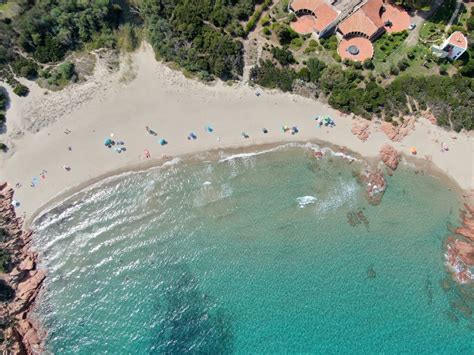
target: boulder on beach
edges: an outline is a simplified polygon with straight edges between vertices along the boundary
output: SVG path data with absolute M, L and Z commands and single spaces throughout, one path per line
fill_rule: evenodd
M 388 167 L 393 170 L 396 170 L 400 161 L 400 153 L 393 147 L 387 144 L 383 145 L 385 146 L 382 146 L 379 152 L 381 158 L 383 163 Z
M 354 122 L 352 126 L 351 132 L 360 140 L 365 142 L 369 137 L 371 133 L 370 130 L 370 126 L 369 122 L 364 121 L 366 122 Z

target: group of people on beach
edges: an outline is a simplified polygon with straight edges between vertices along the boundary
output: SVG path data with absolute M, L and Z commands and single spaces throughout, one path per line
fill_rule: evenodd
M 104 144 L 107 148 L 113 148 L 118 153 L 126 151 L 125 142 L 113 139 L 113 133 L 111 133 L 110 138 L 105 139 Z M 335 126 L 334 121 L 328 116 L 321 116 L 323 117 L 316 116 L 315 119 L 320 128 L 323 125 L 331 127 Z M 43 169 L 37 178 L 37 176 L 33 177 L 29 187 L 36 188 L 41 180 L 45 180 L 47 175 L 47 171 Z M 284 133 L 289 133 L 293 135 L 299 133 L 299 129 L 295 126 L 291 127 L 287 126 L 282 126 L 281 131 Z M 146 133 L 155 137 L 159 134 L 153 129 L 148 126 L 145 126 Z M 215 133 L 214 128 L 210 123 L 204 127 L 204 131 L 209 134 Z M 198 135 L 194 132 L 190 132 L 187 137 L 187 141 L 193 141 L 198 139 Z M 151 158 L 151 154 L 149 149 L 144 149 L 144 157 L 147 159 Z M 157 142 L 163 146 L 168 144 L 168 140 L 162 138 Z M 66 172 L 71 171 L 71 167 L 65 163 L 62 167 Z M 245 139 L 251 138 L 245 131 L 241 133 L 241 137 Z M 267 128 L 263 127 L 261 130 L 261 134 L 268 134 L 269 132 Z M 66 129 L 63 133 L 68 135 L 72 133 L 72 130 Z M 18 182 L 15 187 L 19 189 L 22 185 Z M 217 135 L 217 141 L 221 142 L 221 137 Z M 68 146 L 67 149 L 72 152 L 72 146 Z
M 315 119 L 318 127 L 326 126 L 332 128 L 336 125 L 333 119 L 329 116 L 316 116 Z M 282 126 L 281 129 L 282 133 L 289 133 L 292 135 L 299 133 L 299 128 L 295 126 L 290 127 L 288 126 Z M 198 139 L 197 133 L 190 132 L 187 137 L 187 141 L 193 141 Z M 145 126 L 145 131 L 149 134 L 153 136 L 158 136 L 157 132 L 149 127 L 150 126 Z M 208 133 L 214 133 L 214 129 L 212 125 L 209 124 L 204 127 L 204 131 Z M 150 151 L 146 148 L 144 151 L 144 158 L 150 158 L 151 156 Z M 161 146 L 168 144 L 168 143 L 164 138 L 160 138 L 159 142 Z M 247 139 L 251 137 L 244 131 L 240 134 L 242 138 Z M 260 130 L 264 134 L 268 134 L 268 129 L 264 127 Z M 217 141 L 221 140 L 220 136 L 218 136 Z

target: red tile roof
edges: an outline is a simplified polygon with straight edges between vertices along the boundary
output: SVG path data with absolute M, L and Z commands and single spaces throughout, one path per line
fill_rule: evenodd
M 296 32 L 300 34 L 308 34 L 314 32 L 316 29 L 316 20 L 314 16 L 310 15 L 308 15 L 298 16 L 295 22 L 291 22 L 290 25 L 292 29 Z
M 467 49 L 467 39 L 460 31 L 456 31 L 452 33 L 448 39 L 449 43 L 460 48 Z
M 340 43 L 338 49 L 339 56 L 343 59 L 347 59 L 355 61 L 363 61 L 372 58 L 374 52 L 373 45 L 371 41 L 365 38 L 361 37 L 355 37 L 350 39 L 343 39 Z M 356 46 L 360 53 L 355 54 L 351 54 L 347 49 L 351 46 Z
M 390 4 L 385 4 L 386 11 L 382 14 L 382 19 L 384 26 L 389 20 L 392 24 L 392 26 L 385 26 L 385 28 L 389 33 L 400 32 L 409 28 L 411 20 L 409 15 L 406 10 L 398 6 L 394 6 Z
M 381 10 L 384 5 L 382 0 L 368 0 L 367 3 L 362 6 L 361 9 L 372 22 L 379 28 L 383 26 L 384 24 L 381 18 Z
M 314 28 L 319 32 L 323 30 L 328 26 L 337 18 L 338 14 L 335 8 L 330 5 L 323 0 L 296 0 L 291 3 L 291 8 L 296 12 L 302 10 L 309 10 L 314 14 L 315 20 L 314 24 Z
M 383 27 L 383 22 L 380 16 L 380 11 L 383 4 L 382 0 L 370 0 L 366 3 L 362 7 L 347 18 L 337 26 L 343 35 L 353 32 L 360 32 L 365 34 L 369 37 L 373 36 L 379 29 Z

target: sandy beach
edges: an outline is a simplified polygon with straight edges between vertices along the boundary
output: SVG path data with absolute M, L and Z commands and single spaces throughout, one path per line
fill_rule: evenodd
M 221 82 L 209 85 L 192 80 L 156 61 L 150 47 L 144 44 L 118 72 L 108 73 L 97 63 L 95 76 L 85 83 L 72 85 L 61 92 L 44 94 L 44 90 L 30 83 L 31 92 L 28 98 L 19 98 L 11 94 L 11 106 L 7 113 L 8 130 L 2 137 L 11 148 L 9 152 L 0 156 L 0 181 L 7 181 L 12 186 L 20 184 L 13 197 L 21 204 L 17 211 L 29 221 L 53 198 L 75 190 L 89 181 L 120 171 L 150 166 L 158 163 L 163 156 L 175 156 L 214 149 L 224 149 L 293 141 L 304 142 L 318 140 L 341 146 L 369 158 L 377 156 L 381 146 L 388 143 L 407 155 L 411 146 L 416 146 L 420 160 L 429 155 L 433 164 L 451 178 L 464 190 L 472 190 L 474 186 L 474 142 L 472 134 L 448 132 L 423 119 L 418 120 L 415 130 L 401 142 L 393 142 L 372 123 L 370 138 L 364 143 L 350 132 L 355 119 L 340 114 L 324 103 L 294 95 L 255 88 L 239 83 L 231 86 Z M 313 118 L 317 115 L 330 115 L 336 123 L 335 128 L 317 127 Z M 114 140 L 125 142 L 126 151 L 119 153 L 104 146 L 104 140 L 112 136 Z M 280 132 L 283 125 L 298 127 L 299 133 L 294 135 Z M 440 143 L 445 142 L 449 147 L 449 152 L 441 152 Z M 186 138 L 193 131 L 198 137 L 194 141 Z M 146 126 L 156 132 L 156 136 L 146 133 Z M 144 158 L 144 150 L 149 150 L 151 159 Z M 209 124 L 214 130 L 211 134 L 204 129 Z M 163 138 L 169 143 L 163 146 L 158 143 Z M 33 178 L 37 181 L 36 187 L 30 187 Z M 264 127 L 269 130 L 267 134 L 261 133 Z M 242 132 L 248 134 L 248 138 L 241 137 Z M 70 171 L 63 169 L 66 164 Z

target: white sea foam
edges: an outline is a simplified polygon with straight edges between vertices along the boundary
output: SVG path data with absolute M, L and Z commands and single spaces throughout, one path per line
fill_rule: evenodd
M 223 158 L 218 161 L 223 162 L 231 161 L 237 159 L 243 159 L 253 157 L 264 154 L 276 151 L 287 148 L 293 147 L 310 149 L 316 152 L 321 151 L 332 156 L 342 158 L 351 161 L 361 161 L 360 159 L 356 158 L 352 155 L 341 152 L 336 152 L 330 148 L 326 147 L 322 148 L 317 144 L 309 142 L 305 143 L 289 143 L 277 146 L 273 148 L 254 152 L 241 153 L 228 156 Z
M 291 147 L 297 146 L 301 146 L 301 145 L 293 143 L 289 143 L 289 144 L 280 145 L 273 148 L 254 152 L 242 153 L 231 155 L 223 158 L 218 161 L 221 162 L 225 162 L 237 159 L 242 159 L 256 156 L 276 151 L 286 148 Z
M 317 199 L 316 197 L 312 196 L 302 196 L 304 197 L 299 197 L 296 199 L 300 208 L 305 208 L 307 205 L 316 203 Z
M 318 204 L 317 209 L 319 214 L 324 214 L 337 209 L 354 199 L 359 188 L 359 187 L 355 181 L 349 182 L 339 182 L 336 187 L 336 188 L 330 191 L 327 198 L 323 200 Z
M 160 166 L 163 167 L 164 167 L 176 165 L 180 163 L 181 161 L 182 163 L 182 159 L 181 159 L 177 157 L 172 159 L 168 161 L 167 161 Z

